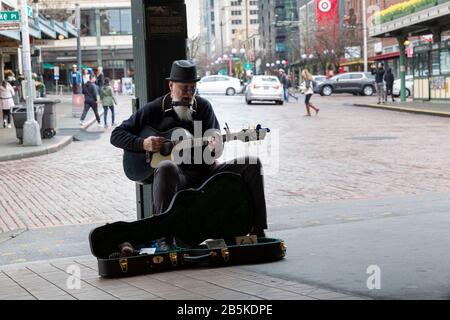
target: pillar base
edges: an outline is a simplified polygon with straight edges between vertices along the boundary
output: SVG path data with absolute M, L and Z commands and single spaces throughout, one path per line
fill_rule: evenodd
M 26 121 L 23 128 L 23 146 L 40 146 L 42 143 L 40 129 L 38 122 L 34 120 L 30 121 Z

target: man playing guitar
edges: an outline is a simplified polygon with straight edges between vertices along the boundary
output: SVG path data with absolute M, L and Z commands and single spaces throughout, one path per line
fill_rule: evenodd
M 211 105 L 207 100 L 195 95 L 198 78 L 195 65 L 185 60 L 178 60 L 173 62 L 170 77 L 166 79 L 169 83 L 170 93 L 147 104 L 113 130 L 111 137 L 111 143 L 115 146 L 131 152 L 154 154 L 159 153 L 168 139 L 157 135 L 143 137 L 139 135 L 146 126 L 154 128 L 156 132 L 162 132 L 177 128 L 183 128 L 193 135 L 195 132 L 194 127 L 201 124 L 202 134 L 215 130 L 215 134 L 208 136 L 208 147 L 214 160 L 219 158 L 223 149 L 223 144 L 219 136 L 220 126 Z M 160 214 L 167 210 L 175 193 L 183 189 L 200 187 L 206 180 L 215 174 L 226 171 L 240 174 L 249 188 L 251 199 L 255 214 L 251 233 L 260 237 L 265 237 L 264 229 L 267 229 L 267 219 L 261 162 L 258 158 L 248 157 L 244 159 L 235 159 L 226 163 L 221 163 L 217 161 L 196 163 L 176 163 L 172 161 L 161 161 L 156 167 L 152 174 L 153 186 L 153 196 L 155 213 Z

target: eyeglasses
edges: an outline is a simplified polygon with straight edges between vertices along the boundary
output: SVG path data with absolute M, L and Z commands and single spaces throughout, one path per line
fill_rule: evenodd
M 196 90 L 196 86 L 183 86 L 179 89 L 184 93 L 182 94 L 189 94 L 187 93 L 195 94 Z

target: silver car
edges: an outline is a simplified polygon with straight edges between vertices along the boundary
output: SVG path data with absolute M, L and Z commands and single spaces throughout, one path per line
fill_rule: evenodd
M 252 80 L 248 86 L 245 95 L 246 103 L 250 104 L 254 101 L 273 101 L 277 104 L 282 105 L 284 100 L 283 99 L 284 92 L 283 87 L 279 80 L 276 76 L 257 75 L 252 78 Z

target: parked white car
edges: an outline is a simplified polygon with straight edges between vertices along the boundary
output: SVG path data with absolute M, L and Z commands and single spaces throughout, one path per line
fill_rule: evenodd
M 219 94 L 234 95 L 237 93 L 241 92 L 242 88 L 240 79 L 223 75 L 214 75 L 208 76 L 202 78 L 197 84 L 197 94 L 201 95 L 204 94 Z
M 413 90 L 414 85 L 413 76 L 411 75 L 407 75 L 406 78 L 406 97 L 408 97 L 412 96 L 414 91 Z M 394 80 L 393 91 L 394 96 L 400 96 L 400 85 L 401 87 L 400 79 Z
M 277 76 L 269 76 L 255 75 L 252 79 L 251 83 L 247 87 L 245 95 L 246 103 L 250 104 L 254 101 L 273 101 L 277 104 L 283 105 L 283 94 L 284 92 L 283 87 L 279 80 Z

